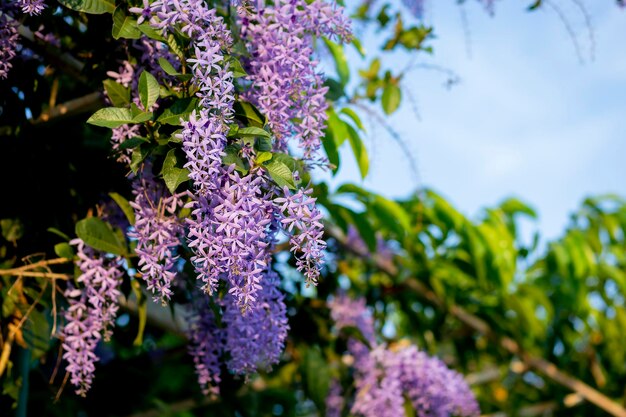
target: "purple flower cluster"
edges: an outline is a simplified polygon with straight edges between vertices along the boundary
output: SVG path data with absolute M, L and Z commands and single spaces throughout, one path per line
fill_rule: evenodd
M 274 271 L 267 272 L 265 283 L 258 294 L 257 302 L 244 314 L 234 298 L 226 298 L 211 307 L 212 299 L 200 293 L 194 293 L 189 332 L 190 344 L 189 351 L 193 359 L 200 384 L 205 394 L 218 394 L 219 390 L 221 357 L 226 353 L 226 365 L 231 372 L 242 375 L 254 372 L 259 368 L 266 369 L 277 363 L 284 347 L 288 326 L 283 295 L 279 289 L 279 277 Z M 216 323 L 216 312 L 220 311 L 220 306 L 222 311 L 220 328 Z
M 155 300 L 160 300 L 163 305 L 167 304 L 172 294 L 171 286 L 176 274 L 176 264 L 179 258 L 177 254 L 180 238 L 183 234 L 183 226 L 177 215 L 178 209 L 184 205 L 184 197 L 188 194 L 171 195 L 165 188 L 162 182 L 156 182 L 150 172 L 151 166 L 145 166 L 144 175 L 135 179 L 133 186 L 133 193 L 136 199 L 130 203 L 135 212 L 136 221 L 133 230 L 127 234 L 138 241 L 135 251 L 139 257 L 139 263 L 143 278 L 147 283 L 147 288 L 153 293 Z
M 469 387 L 461 375 L 451 370 L 440 360 L 420 351 L 414 346 L 402 342 L 395 345 L 375 344 L 373 324 L 363 299 L 353 300 L 341 295 L 330 303 L 332 318 L 339 329 L 353 326 L 359 328 L 370 344 L 371 348 L 354 339 L 349 340 L 348 348 L 354 359 L 356 393 L 350 410 L 355 416 L 370 417 L 393 417 L 404 414 L 404 397 L 409 400 L 418 417 L 477 417 L 480 413 L 477 402 Z M 337 413 L 337 406 L 329 407 L 329 413 Z
M 326 417 L 342 417 L 342 412 L 345 406 L 345 399 L 343 395 L 343 391 L 341 385 L 338 380 L 333 379 L 330 384 L 329 391 L 325 401 L 326 409 Z
M 280 221 L 283 227 L 290 235 L 291 250 L 294 254 L 298 271 L 303 272 L 306 279 L 307 284 L 316 284 L 320 273 L 320 267 L 323 263 L 323 251 L 326 247 L 326 243 L 323 239 L 323 225 L 321 221 L 323 216 L 315 205 L 316 199 L 310 196 L 312 189 L 300 189 L 293 195 L 285 186 L 284 190 L 284 197 L 275 198 L 274 202 L 280 207 L 283 217 Z
M 211 300 L 200 293 L 194 292 L 191 313 L 189 317 L 189 331 L 188 329 L 189 343 L 188 350 L 193 359 L 194 364 L 200 387 L 205 395 L 216 395 L 219 393 L 220 373 L 220 358 L 224 344 L 222 334 L 216 323 L 215 315 L 213 310 L 209 304 Z
M 271 271 L 266 274 L 262 288 L 258 291 L 257 302 L 244 314 L 238 304 L 233 299 L 227 299 L 222 320 L 225 326 L 225 351 L 231 355 L 227 363 L 228 369 L 237 374 L 244 374 L 256 372 L 258 366 L 262 369 L 277 363 L 282 352 L 289 327 L 287 322 L 286 311 L 283 294 L 279 291 L 279 277 L 275 272 Z
M 35 15 L 39 15 L 47 6 L 43 0 L 17 0 L 17 5 L 21 8 L 22 12 L 31 16 Z
M 268 266 L 268 227 L 272 220 L 272 208 L 261 188 L 265 180 L 259 172 L 243 177 L 231 166 L 221 178 L 219 188 L 213 195 L 210 201 L 201 197 L 201 203 L 194 211 L 194 218 L 202 222 L 192 221 L 189 227 L 190 248 L 194 250 L 193 262 L 199 277 L 203 282 L 205 291 L 212 294 L 216 289 L 220 278 L 226 280 L 229 286 L 229 292 L 237 301 L 238 306 L 245 310 L 252 306 L 255 300 L 257 291 L 262 288 L 261 281 Z
M 344 17 L 342 8 L 319 0 L 310 3 L 304 0 L 276 0 L 273 6 L 260 7 L 254 12 L 240 6 L 239 11 L 242 28 L 242 34 L 251 57 L 248 63 L 249 79 L 252 83 L 251 89 L 245 94 L 246 98 L 259 107 L 268 119 L 268 124 L 277 139 L 276 148 L 283 151 L 287 149 L 287 142 L 292 136 L 296 139 L 303 150 L 305 159 L 313 158 L 321 145 L 322 133 L 325 127 L 327 104 L 325 98 L 328 88 L 323 86 L 323 77 L 315 71 L 318 63 L 313 58 L 313 36 L 337 37 L 343 40 L 349 39 L 350 34 L 349 21 Z
M 118 309 L 119 287 L 121 283 L 123 272 L 120 264 L 121 260 L 116 257 L 110 257 L 86 246 L 82 240 L 76 239 L 69 243 L 77 246 L 78 261 L 77 265 L 81 272 L 77 280 L 85 288 L 79 289 L 70 285 L 65 293 L 69 303 L 69 307 L 64 314 L 66 323 L 62 331 L 64 352 L 63 357 L 68 363 L 66 368 L 70 375 L 70 381 L 76 388 L 76 394 L 84 396 L 91 386 L 95 369 L 95 363 L 98 359 L 95 353 L 95 349 L 100 339 L 109 340 L 111 335 Z
M 374 320 L 367 308 L 366 303 L 364 298 L 352 299 L 345 295 L 341 294 L 328 303 L 331 310 L 331 319 L 335 322 L 335 326 L 339 329 L 350 327 L 354 327 L 358 329 L 366 340 L 372 345 L 376 345 L 376 340 L 374 328 Z
M 423 16 L 424 8 L 424 0 L 403 0 L 403 3 L 415 17 L 420 18 Z
M 11 60 L 16 56 L 17 43 L 18 39 L 17 24 L 7 13 L 11 7 L 2 2 L 0 6 L 0 79 L 6 78 L 10 69 L 12 68 Z

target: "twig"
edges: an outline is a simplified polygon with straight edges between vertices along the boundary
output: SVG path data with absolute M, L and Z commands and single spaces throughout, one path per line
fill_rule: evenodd
M 67 280 L 72 279 L 73 275 L 58 273 L 39 272 L 21 271 L 6 271 L 0 270 L 0 275 L 7 275 L 21 277 L 37 277 L 55 279 Z
M 58 118 L 72 116 L 83 113 L 90 112 L 97 110 L 104 106 L 103 98 L 101 92 L 94 92 L 82 97 L 77 98 L 58 105 L 52 108 L 46 112 L 42 112 L 37 119 L 31 119 L 31 124 L 36 125 L 51 121 Z
M 517 342 L 509 337 L 497 335 L 484 320 L 459 306 L 453 305 L 446 308 L 446 303 L 420 281 L 414 278 L 408 278 L 402 283 L 408 288 L 418 294 L 431 304 L 441 310 L 446 311 L 473 330 L 499 343 L 506 351 L 519 357 L 528 367 L 539 371 L 557 383 L 568 388 L 576 393 L 581 397 L 594 404 L 608 413 L 616 417 L 626 417 L 626 409 L 611 399 L 580 380 L 558 369 L 558 367 L 545 359 L 536 357 L 523 351 Z M 326 227 L 328 234 L 336 239 L 339 244 L 354 254 L 364 259 L 370 259 L 378 269 L 393 277 L 398 275 L 399 271 L 395 265 L 384 260 L 377 254 L 370 254 L 367 249 L 354 247 L 348 244 L 345 236 L 338 228 Z
M 565 15 L 561 9 L 551 1 L 547 0 L 544 2 L 553 9 L 559 18 L 562 22 L 565 28 L 568 33 L 575 48 L 576 53 L 580 63 L 583 64 L 585 63 L 580 46 L 578 42 L 578 39 L 570 23 Z
M 82 74 L 85 64 L 75 58 L 70 54 L 62 51 L 44 40 L 36 37 L 30 28 L 20 24 L 18 27 L 18 32 L 20 36 L 31 44 L 30 46 L 34 48 L 56 67 L 60 69 L 64 73 L 83 83 L 87 83 L 88 81 L 86 77 Z M 7 19 L 13 19 L 7 15 Z

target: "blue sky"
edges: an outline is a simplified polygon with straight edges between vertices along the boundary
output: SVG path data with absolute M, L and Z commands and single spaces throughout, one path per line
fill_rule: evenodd
M 516 196 L 530 203 L 540 214 L 538 226 L 544 238 L 556 238 L 567 224 L 568 216 L 587 195 L 614 192 L 626 196 L 626 19 L 626 10 L 621 10 L 609 0 L 585 1 L 593 29 L 592 43 L 585 25 L 585 19 L 573 0 L 551 0 L 567 18 L 572 31 L 576 34 L 582 61 L 565 26 L 552 8 L 528 14 L 524 9 L 526 2 L 508 0 L 496 2 L 496 13 L 493 18 L 470 0 L 462 9 L 452 0 L 432 0 L 427 3 L 425 22 L 435 27 L 434 56 L 422 58 L 421 63 L 445 66 L 459 75 L 461 82 L 450 89 L 443 87 L 445 77 L 439 73 L 423 69 L 414 71 L 405 81 L 404 87 L 415 99 L 420 119 L 407 99 L 389 121 L 405 140 L 417 165 L 419 176 L 412 174 L 406 153 L 378 126 L 370 126 L 368 142 L 372 163 L 369 177 L 361 184 L 393 198 L 406 195 L 419 186 L 433 187 L 467 215 L 477 216 L 481 207 L 494 204 L 508 196 Z M 349 151 L 344 149 L 342 167 L 333 183 L 361 182 Z M 397 68 L 406 64 L 406 56 L 397 55 L 385 62 Z M 374 37 L 367 37 L 366 44 L 373 48 Z M 468 24 L 463 26 L 462 10 Z

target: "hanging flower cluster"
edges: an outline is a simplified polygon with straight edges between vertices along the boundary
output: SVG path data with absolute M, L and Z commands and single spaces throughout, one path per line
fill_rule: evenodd
M 13 7 L 5 1 L 1 1 L 0 4 L 0 79 L 6 78 L 10 69 L 12 68 L 11 60 L 16 56 L 17 43 L 18 39 L 17 24 L 11 17 L 9 14 Z
M 87 246 L 79 238 L 69 242 L 76 246 L 78 259 L 77 265 L 81 272 L 77 282 L 84 286 L 84 291 L 70 285 L 65 292 L 70 307 L 65 312 L 66 323 L 62 331 L 64 356 L 68 364 L 66 368 L 70 375 L 70 381 L 76 388 L 77 394 L 84 396 L 91 386 L 95 369 L 95 364 L 98 360 L 95 350 L 98 343 L 101 339 L 108 341 L 111 335 L 118 309 L 119 288 L 123 274 L 120 257 L 110 257 Z
M 273 6 L 254 8 L 240 8 L 241 31 L 250 54 L 248 63 L 249 79 L 252 83 L 252 88 L 244 95 L 252 102 L 267 116 L 269 125 L 277 140 L 275 144 L 277 149 L 283 150 L 287 149 L 287 142 L 293 137 L 303 150 L 305 159 L 314 158 L 321 145 L 322 132 L 325 127 L 327 104 L 325 98 L 328 88 L 323 86 L 323 78 L 317 71 L 318 62 L 313 57 L 313 37 L 326 36 L 346 41 L 350 36 L 349 23 L 344 16 L 341 8 L 321 0 L 316 0 L 310 3 L 304 0 L 276 0 Z
M 155 299 L 166 305 L 172 294 L 171 286 L 176 274 L 177 262 L 180 256 L 176 253 L 183 231 L 182 221 L 176 215 L 179 208 L 185 205 L 184 197 L 188 194 L 171 195 L 165 188 L 164 184 L 155 180 L 150 171 L 152 167 L 146 166 L 141 177 L 136 178 L 133 184 L 133 193 L 136 199 L 129 204 L 134 209 L 136 220 L 133 231 L 128 234 L 130 238 L 137 239 L 137 245 L 135 251 L 138 255 L 143 279 L 147 282 L 147 289 L 153 293 Z
M 222 17 L 203 0 L 145 0 L 142 7 L 131 7 L 129 12 L 139 15 L 137 22 L 148 22 L 171 46 L 173 41 L 186 53 L 184 63 L 178 62 L 164 43 L 143 37 L 126 46 L 128 55 L 140 54 L 142 58 L 123 60 L 118 71 L 107 74 L 130 94 L 130 117 L 154 111 L 168 102 L 157 99 L 149 100 L 139 92 L 142 73 L 147 71 L 159 83 L 169 84 L 174 92 L 189 91 L 194 108 L 180 120 L 182 129 L 167 135 L 172 139 L 165 152 L 181 152 L 186 161 L 180 169 L 188 175 L 189 190 L 176 194 L 153 173 L 153 167 L 164 165 L 150 155 L 137 162 L 137 150 L 124 144 L 131 139 L 142 142 L 159 141 L 152 124 L 144 125 L 132 121 L 113 127 L 112 146 L 119 160 L 132 168 L 134 224 L 126 230 L 127 237 L 136 243 L 137 267 L 155 299 L 166 305 L 173 295 L 181 268 L 188 259 L 195 273 L 188 328 L 189 348 L 202 390 L 208 394 L 217 394 L 222 364 L 233 374 L 244 375 L 278 364 L 288 331 L 287 314 L 279 277 L 272 269 L 272 255 L 279 239 L 288 239 L 298 270 L 304 275 L 307 284 L 317 284 L 325 250 L 322 217 L 309 188 L 298 188 L 300 173 L 308 168 L 303 164 L 292 170 L 284 163 L 297 164 L 287 153 L 287 141 L 292 137 L 303 146 L 307 160 L 314 158 L 324 126 L 326 105 L 322 76 L 315 71 L 317 63 L 313 58 L 313 35 L 349 39 L 349 27 L 339 7 L 317 0 L 310 4 L 304 1 L 278 2 L 270 6 L 245 11 L 256 16 L 242 23 L 248 51 L 242 59 L 252 75 L 236 84 L 233 69 L 233 41 L 230 29 Z M 264 157 L 266 161 L 274 158 L 282 169 L 279 182 L 259 159 L 262 151 L 250 142 L 231 136 L 230 131 L 248 128 L 235 119 L 235 102 L 242 97 L 259 106 L 260 111 L 266 113 L 269 131 L 256 127 L 268 141 Z M 268 91 L 258 75 L 267 70 L 274 71 L 288 82 L 271 87 L 282 95 L 270 99 L 284 108 L 286 118 L 276 118 L 278 113 L 266 106 Z M 271 44 L 287 38 L 294 48 L 281 51 Z M 227 162 L 225 158 L 234 149 L 242 164 Z M 89 387 L 78 375 L 73 381 L 74 385 Z M 274 35 L 252 41 L 253 33 Z M 188 71 L 187 78 L 171 71 Z M 85 293 L 91 283 L 85 282 Z
M 354 359 L 354 381 L 356 392 L 350 406 L 350 412 L 357 416 L 372 417 L 405 415 L 404 398 L 408 398 L 418 417 L 474 417 L 480 414 L 477 402 L 469 387 L 460 374 L 449 369 L 442 361 L 419 350 L 413 345 L 401 342 L 391 346 L 377 343 L 374 337 L 373 321 L 363 299 L 352 300 L 345 296 L 339 296 L 330 303 L 332 317 L 337 328 L 355 327 L 359 329 L 369 346 L 354 338 L 349 339 L 348 348 Z M 327 403 L 328 415 L 340 415 L 346 403 L 342 398 L 340 385 L 335 381 Z

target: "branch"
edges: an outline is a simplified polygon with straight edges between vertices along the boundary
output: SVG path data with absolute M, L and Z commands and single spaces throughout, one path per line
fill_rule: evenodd
M 85 64 L 75 58 L 70 54 L 62 51 L 44 40 L 36 37 L 30 28 L 20 24 L 18 27 L 18 32 L 21 37 L 30 43 L 30 47 L 42 55 L 56 67 L 66 74 L 86 84 L 88 81 L 86 77 L 82 74 Z M 10 16 L 6 15 L 7 19 L 13 20 Z
M 542 358 L 536 357 L 523 351 L 517 342 L 509 337 L 502 337 L 496 334 L 486 321 L 456 305 L 447 307 L 445 302 L 416 278 L 409 278 L 402 283 L 438 309 L 446 311 L 473 330 L 498 343 L 508 352 L 518 356 L 525 365 L 542 373 L 559 384 L 568 388 L 613 416 L 618 417 L 626 417 L 626 409 L 611 399 L 580 380 L 558 369 L 556 365 Z M 354 247 L 348 244 L 346 237 L 338 228 L 326 226 L 326 230 L 329 235 L 336 239 L 339 244 L 350 252 L 366 260 L 371 260 L 378 269 L 393 277 L 398 275 L 399 271 L 395 265 L 383 259 L 377 254 L 370 254 L 366 249 Z
M 88 112 L 92 112 L 101 108 L 104 104 L 102 94 L 99 92 L 94 92 L 87 95 L 66 102 L 58 105 L 52 108 L 46 112 L 42 112 L 37 119 L 31 119 L 31 124 L 36 125 L 51 121 L 56 118 L 72 116 Z

